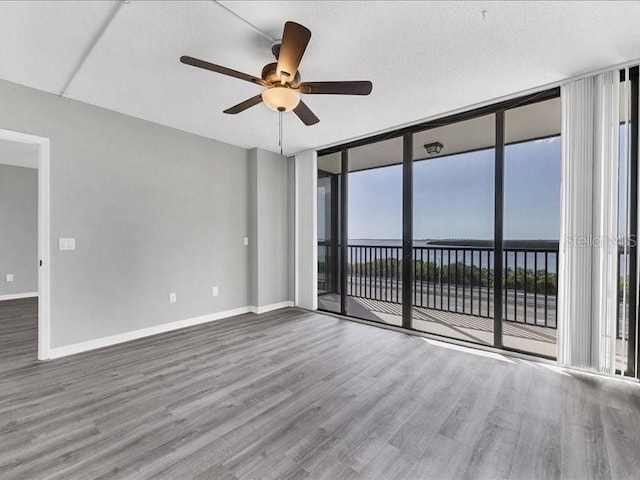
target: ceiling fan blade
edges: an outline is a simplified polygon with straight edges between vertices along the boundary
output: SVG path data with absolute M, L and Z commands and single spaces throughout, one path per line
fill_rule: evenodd
M 208 70 L 243 80 L 263 86 L 267 84 L 261 79 L 238 71 L 214 64 L 188 56 L 180 56 L 180 61 L 185 64 Z
M 318 117 L 313 113 L 305 103 L 301 100 L 298 105 L 293 111 L 300 119 L 304 124 L 308 126 L 313 125 L 318 123 L 319 121 Z
M 369 95 L 372 90 L 372 82 L 368 81 L 336 81 L 334 82 L 305 82 L 299 85 L 300 92 L 306 94 L 327 94 L 350 95 Z
M 276 73 L 288 83 L 294 80 L 298 67 L 311 36 L 311 32 L 305 27 L 294 22 L 289 21 L 285 23 L 282 41 L 279 53 Z
M 262 93 L 255 96 L 236 105 L 225 110 L 223 113 L 230 114 L 235 114 L 240 113 L 262 102 Z

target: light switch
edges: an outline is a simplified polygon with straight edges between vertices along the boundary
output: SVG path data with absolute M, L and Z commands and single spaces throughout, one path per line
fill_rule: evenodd
M 177 297 L 176 293 L 170 293 L 169 296 L 169 303 L 172 304 L 177 302 Z
M 217 286 L 213 286 L 212 289 L 212 295 L 213 297 L 217 297 L 219 294 L 219 290 Z
M 6 277 L 6 281 L 9 282 L 13 282 L 14 280 L 14 275 L 12 274 L 7 274 Z
M 64 250 L 75 250 L 75 238 L 59 238 L 59 250 L 63 251 Z
M 244 237 L 244 238 L 243 242 L 246 247 L 249 243 L 249 241 L 248 237 Z

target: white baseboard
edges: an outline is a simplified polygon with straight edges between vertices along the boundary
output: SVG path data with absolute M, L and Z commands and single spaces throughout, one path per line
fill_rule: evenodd
M 279 309 L 293 306 L 293 302 L 288 301 L 278 303 L 259 307 L 253 306 L 248 306 L 201 316 L 123 333 L 79 343 L 60 347 L 51 348 L 49 352 L 49 359 L 58 358 L 83 352 L 126 342 L 158 334 L 227 318 L 251 312 L 259 314 Z
M 83 352 L 126 342 L 157 334 L 206 323 L 226 318 L 251 312 L 253 307 L 241 307 L 236 309 L 224 311 L 169 323 L 114 335 L 84 342 L 60 347 L 50 348 L 49 355 L 50 359 L 58 358 Z
M 262 306 L 249 306 L 251 312 L 258 314 L 269 312 L 271 311 L 294 306 L 294 303 L 291 301 L 286 301 L 278 303 Z
M 0 301 L 19 299 L 28 298 L 38 297 L 38 292 L 28 292 L 26 293 L 8 294 L 4 295 L 0 295 Z

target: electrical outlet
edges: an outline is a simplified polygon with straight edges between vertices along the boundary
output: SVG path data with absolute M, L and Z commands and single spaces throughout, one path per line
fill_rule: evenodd
M 219 290 L 217 286 L 213 286 L 212 289 L 212 295 L 213 297 L 217 297 L 219 294 Z
M 243 242 L 243 243 L 246 247 L 249 243 L 249 241 L 248 237 L 244 237 Z
M 14 275 L 12 274 L 7 274 L 6 277 L 6 281 L 9 282 L 13 282 L 14 280 Z
M 169 303 L 172 304 L 176 303 L 177 301 L 177 297 L 176 293 L 170 293 L 169 296 Z

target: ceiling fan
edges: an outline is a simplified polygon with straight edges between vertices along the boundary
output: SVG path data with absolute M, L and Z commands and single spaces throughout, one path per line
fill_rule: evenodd
M 300 98 L 300 94 L 368 95 L 372 90 L 372 83 L 368 81 L 353 81 L 301 82 L 301 76 L 298 68 L 311 36 L 310 30 L 303 26 L 289 20 L 285 24 L 281 43 L 275 44 L 272 48 L 272 52 L 276 58 L 277 62 L 265 65 L 260 78 L 188 56 L 182 56 L 179 60 L 183 63 L 250 82 L 264 87 L 264 92 L 223 111 L 227 114 L 237 114 L 264 101 L 267 106 L 273 110 L 280 112 L 293 111 L 302 121 L 306 125 L 313 125 L 319 122 L 318 118 Z

